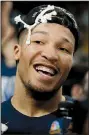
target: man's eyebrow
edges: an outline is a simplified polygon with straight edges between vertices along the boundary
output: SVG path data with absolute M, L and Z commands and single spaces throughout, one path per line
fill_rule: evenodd
M 73 43 L 68 39 L 63 37 L 62 40 L 63 41 L 69 43 L 73 45 Z
M 48 32 L 44 31 L 34 31 L 30 34 L 32 35 L 37 34 L 41 34 L 48 35 Z M 65 42 L 66 42 L 73 45 L 73 44 L 70 40 L 65 37 L 62 37 L 62 41 Z
M 34 31 L 36 32 L 32 32 L 31 35 L 37 34 L 41 34 L 48 35 L 48 32 L 42 31 Z

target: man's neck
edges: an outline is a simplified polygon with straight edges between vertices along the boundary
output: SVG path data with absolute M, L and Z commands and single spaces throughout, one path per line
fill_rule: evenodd
M 36 100 L 31 98 L 30 96 L 28 100 L 28 97 L 24 96 L 24 97 L 17 96 L 13 96 L 11 100 L 12 104 L 16 110 L 17 110 L 23 114 L 29 116 L 33 117 L 37 117 L 41 116 L 46 115 L 58 109 L 58 105 L 60 102 L 60 97 L 61 96 L 57 95 L 56 96 L 50 99 L 51 100 L 43 101 L 36 101 Z

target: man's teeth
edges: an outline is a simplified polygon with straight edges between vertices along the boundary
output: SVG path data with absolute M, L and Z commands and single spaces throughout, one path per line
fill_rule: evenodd
M 43 72 L 44 73 L 52 76 L 55 75 L 55 70 L 52 69 L 44 66 L 36 66 L 36 68 L 34 68 L 38 71 L 36 72 Z

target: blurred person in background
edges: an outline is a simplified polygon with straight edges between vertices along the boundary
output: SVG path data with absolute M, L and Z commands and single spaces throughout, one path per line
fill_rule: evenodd
M 71 89 L 71 96 L 72 98 L 77 100 L 81 100 L 83 95 L 83 88 L 81 84 L 73 84 L 73 85 Z
M 72 98 L 80 101 L 87 99 L 89 89 L 88 91 L 88 79 L 89 71 L 86 71 L 86 72 L 83 79 L 82 79 L 80 83 L 73 84 L 72 88 L 71 89 L 71 94 Z
M 88 94 L 89 90 L 88 85 L 88 81 L 89 69 L 85 74 L 81 84 L 83 85 L 81 85 L 82 87 L 82 94 L 81 94 L 78 93 L 79 95 L 79 96 L 77 96 L 76 97 L 77 101 L 75 103 L 73 115 L 74 115 L 73 120 L 73 126 L 74 132 L 76 130 L 79 134 L 88 135 L 88 117 L 89 113 L 88 115 L 89 111 L 88 108 L 89 104 L 88 99 Z M 80 94 L 82 96 L 80 98 Z M 77 91 L 79 90 L 75 91 L 77 92 L 79 92 Z M 77 95 L 77 93 L 76 92 L 76 94 Z
M 1 84 L 2 88 L 2 102 L 9 99 L 13 94 L 14 92 L 14 86 L 16 71 L 16 63 L 14 59 L 14 46 L 17 42 L 17 39 L 15 35 L 16 35 L 15 33 L 15 29 L 12 24 L 11 26 L 10 19 L 10 15 L 12 11 L 13 5 L 13 3 L 11 2 L 2 2 L 1 9 L 2 7 L 1 14 L 2 19 L 1 22 L 1 28 L 2 32 L 1 30 L 2 38 L 1 36 L 2 40 L 1 51 L 2 55 L 1 60 L 1 70 L 2 86 Z

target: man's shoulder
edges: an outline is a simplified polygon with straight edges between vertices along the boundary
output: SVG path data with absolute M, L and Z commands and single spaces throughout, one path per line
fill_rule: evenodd
M 8 100 L 1 103 L 1 110 L 5 109 L 10 106 L 11 100 L 11 99 Z
M 5 119 L 9 118 L 8 117 L 11 113 L 11 107 L 10 103 L 11 99 L 7 100 L 9 101 L 5 101 L 1 103 L 1 117 L 2 123 Z

